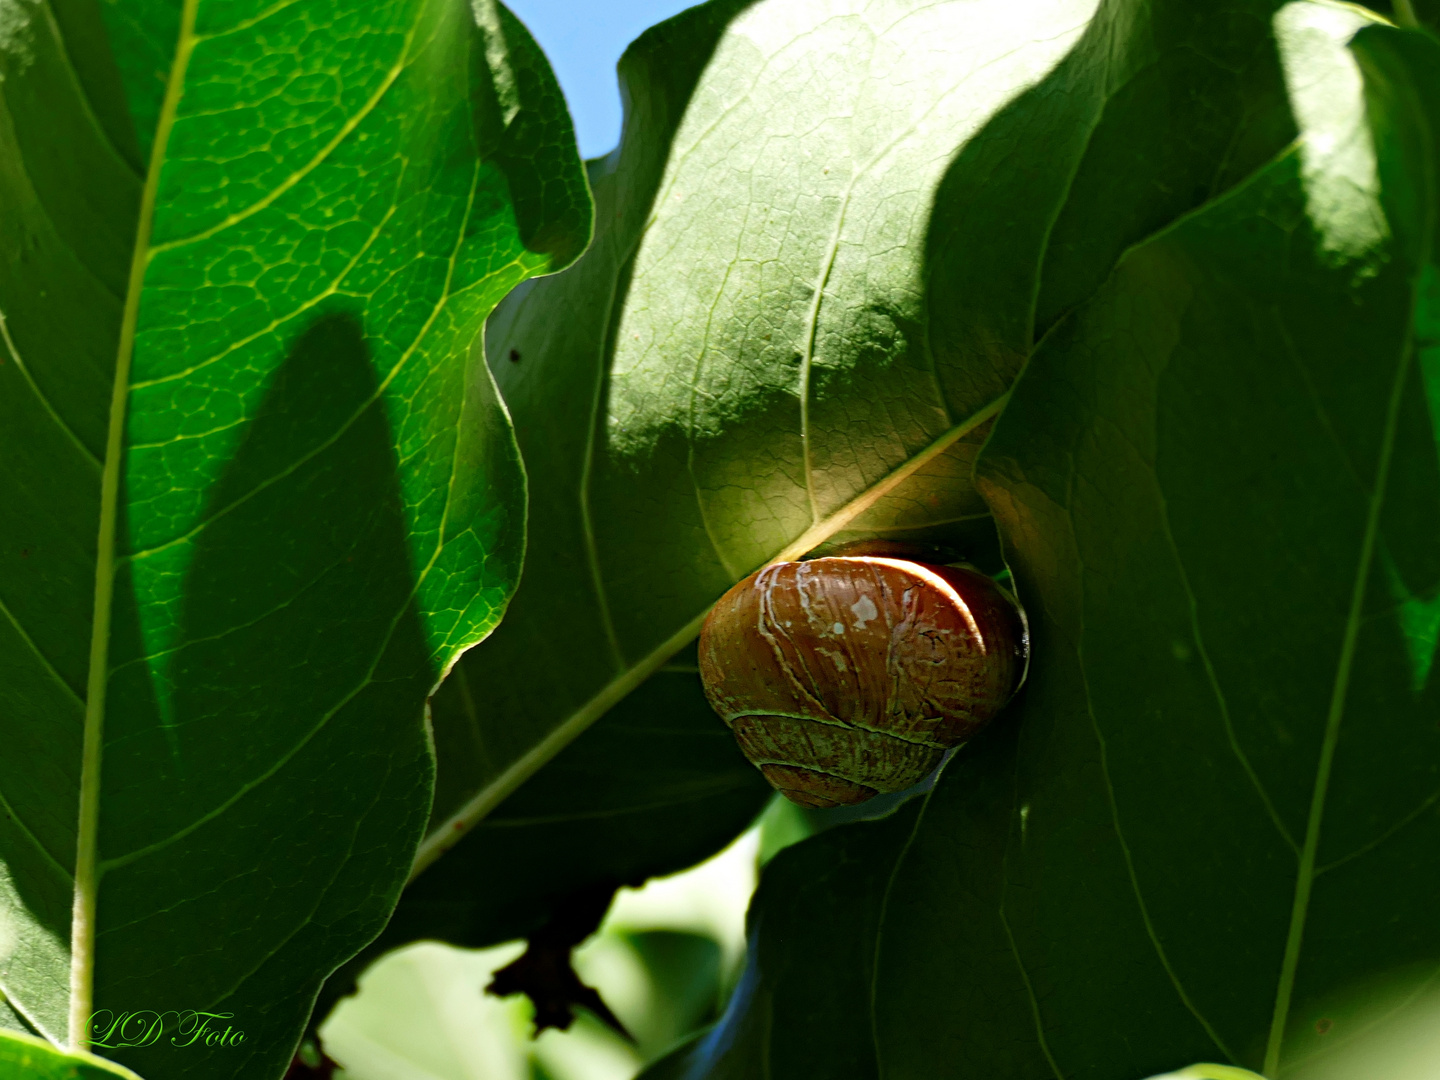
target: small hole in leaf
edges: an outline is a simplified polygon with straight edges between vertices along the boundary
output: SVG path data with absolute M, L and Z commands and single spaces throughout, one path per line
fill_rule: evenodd
M 509 350 L 509 358 L 512 363 L 518 363 L 521 359 L 521 353 L 516 349 L 513 348 Z

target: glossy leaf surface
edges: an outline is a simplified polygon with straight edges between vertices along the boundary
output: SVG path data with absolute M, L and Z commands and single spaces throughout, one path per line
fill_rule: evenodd
M 563 104 L 544 58 L 517 22 L 496 4 L 438 0 L 391 3 L 66 0 L 8 8 L 0 44 L 0 310 L 4 499 L 0 501 L 0 700 L 5 746 L 0 775 L 0 983 L 13 1006 L 51 1040 L 84 1045 L 91 1010 L 228 1010 L 248 1035 L 239 1047 L 114 1049 L 149 1077 L 279 1075 L 322 977 L 378 931 L 402 883 L 429 804 L 432 769 L 422 701 L 457 654 L 495 625 L 515 583 L 523 539 L 523 481 L 509 424 L 471 344 L 493 304 L 520 279 L 561 266 L 584 246 L 590 211 Z
M 495 689 L 465 710 L 443 689 L 433 709 L 440 744 L 472 748 L 441 756 L 441 797 L 419 863 L 425 866 L 693 638 L 709 603 L 764 561 L 863 534 L 945 541 L 987 568 L 1000 568 L 992 524 L 968 477 L 976 451 L 1037 331 L 1098 284 L 1122 248 L 1231 184 L 1280 147 L 1292 132 L 1262 4 L 1229 7 L 1197 53 L 1191 46 L 1201 16 L 1174 6 L 1096 5 L 1078 0 L 1033 3 L 710 2 L 646 33 L 620 64 L 629 108 L 621 149 L 590 166 L 597 203 L 597 239 L 571 271 L 517 290 L 488 326 L 489 360 L 516 422 L 532 486 L 529 556 L 519 593 L 501 630 L 462 660 L 460 673 Z M 472 863 L 466 879 L 506 890 L 501 866 Z M 695 724 L 715 723 L 697 697 Z
M 862 1075 L 1133 1080 L 1207 1060 L 1275 1077 L 1304 1072 L 1372 1023 L 1354 1003 L 1386 995 L 1401 1016 L 1440 963 L 1434 852 L 1440 823 L 1434 615 L 1440 598 L 1440 406 L 1434 361 L 1440 44 L 1428 36 L 1370 26 L 1354 7 L 1292 3 L 1274 19 L 1301 139 L 1231 192 L 1129 251 L 1097 294 L 1059 323 L 1036 352 L 979 462 L 980 487 L 995 511 L 1035 639 L 1029 685 L 1008 716 L 956 757 L 901 840 L 894 872 L 788 948 L 758 955 L 751 998 L 671 1076 L 731 1076 L 743 1061 L 779 1063 L 852 1024 L 872 1036 Z M 833 976 L 817 946 L 880 901 L 884 915 L 868 939 L 876 957 L 873 980 L 848 1005 L 781 1024 L 778 1002 L 802 998 Z M 776 858 L 773 874 L 797 866 L 806 848 L 830 847 L 824 865 L 845 866 L 867 843 L 839 829 Z M 761 928 L 780 902 L 772 896 L 752 916 Z

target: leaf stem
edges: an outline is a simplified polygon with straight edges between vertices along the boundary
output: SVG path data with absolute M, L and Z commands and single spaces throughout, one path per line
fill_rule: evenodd
M 198 0 L 184 0 L 176 49 L 158 122 L 140 207 L 116 358 L 102 478 L 92 626 L 82 748 L 71 937 L 70 991 L 67 1039 L 71 1051 L 89 1050 L 89 1025 L 94 1003 L 94 954 L 98 884 L 98 835 L 111 617 L 114 588 L 116 534 L 130 375 L 141 292 L 148 261 L 160 170 L 182 89 L 186 70 L 195 42 L 194 29 Z

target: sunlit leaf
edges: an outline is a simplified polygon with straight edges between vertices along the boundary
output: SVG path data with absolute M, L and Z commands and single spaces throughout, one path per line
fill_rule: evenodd
M 523 535 L 523 480 L 509 424 L 471 344 L 495 302 L 524 277 L 560 268 L 584 246 L 590 209 L 562 100 L 545 60 L 518 22 L 493 3 L 214 0 L 9 3 L 0 14 L 0 440 L 4 441 L 0 566 L 0 984 L 13 1007 L 55 1043 L 85 1046 L 93 1011 L 230 1012 L 247 1036 L 240 1046 L 114 1048 L 151 1078 L 279 1075 L 325 974 L 378 932 L 401 886 L 428 809 L 433 767 L 422 702 L 450 662 L 496 624 L 517 578 Z

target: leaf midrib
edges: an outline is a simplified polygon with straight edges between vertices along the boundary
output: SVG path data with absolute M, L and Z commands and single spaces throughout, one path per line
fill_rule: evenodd
M 240 786 L 221 802 L 177 831 L 144 847 L 106 860 L 98 865 L 102 871 L 127 865 L 170 846 L 226 812 L 248 794 L 276 775 L 317 735 L 339 711 L 371 684 L 376 669 L 383 659 L 401 619 L 419 594 L 445 547 L 446 524 L 451 505 L 449 498 L 436 533 L 436 543 L 426 563 L 417 570 L 414 586 L 399 605 L 363 679 L 344 695 L 306 732 L 264 772 Z M 340 430 L 285 470 L 268 479 L 215 516 L 226 513 L 258 492 L 291 474 L 341 437 L 367 409 L 373 407 L 424 340 L 430 329 L 450 300 L 480 283 L 473 283 L 457 290 L 451 290 L 455 268 L 465 241 L 478 183 L 479 164 L 473 173 L 469 198 L 450 258 L 443 290 L 430 315 L 409 346 L 366 404 L 347 420 Z M 213 520 L 213 516 L 195 527 L 192 534 Z M 452 478 L 454 473 L 454 460 L 452 456 Z
M 147 234 L 147 256 L 185 246 L 205 240 L 264 210 L 297 185 L 328 160 L 330 156 L 377 107 L 386 94 L 413 60 L 412 50 L 416 31 L 419 24 L 418 19 L 407 31 L 399 58 L 387 72 L 371 95 L 361 106 L 309 160 L 272 187 L 260 198 L 209 226 L 188 235 L 174 238 L 149 248 Z M 201 41 L 225 35 L 215 34 L 196 36 L 191 34 L 187 52 Z M 160 147 L 160 132 L 158 128 L 156 145 Z M 152 159 L 152 176 L 158 159 Z
M 193 34 L 199 0 L 183 0 L 178 38 L 162 104 L 141 199 L 115 367 L 102 478 L 91 641 L 82 750 L 71 939 L 71 967 L 67 1041 L 72 1051 L 89 1049 L 89 1019 L 93 1004 L 95 921 L 98 880 L 98 821 L 111 613 L 114 588 L 115 546 L 126 409 L 140 296 L 149 256 L 160 170 L 181 97 L 186 71 L 196 40 Z
M 1398 426 L 1404 387 L 1414 353 L 1413 342 L 1408 337 L 1402 351 L 1389 399 L 1381 447 L 1352 593 L 1320 754 L 1297 875 L 1291 915 L 1262 1072 L 1269 1077 L 1276 1077 L 1302 947 L 1305 923 L 1314 880 L 1317 875 L 1315 866 L 1325 805 L 1358 639 L 1366 590 L 1372 567 Z

